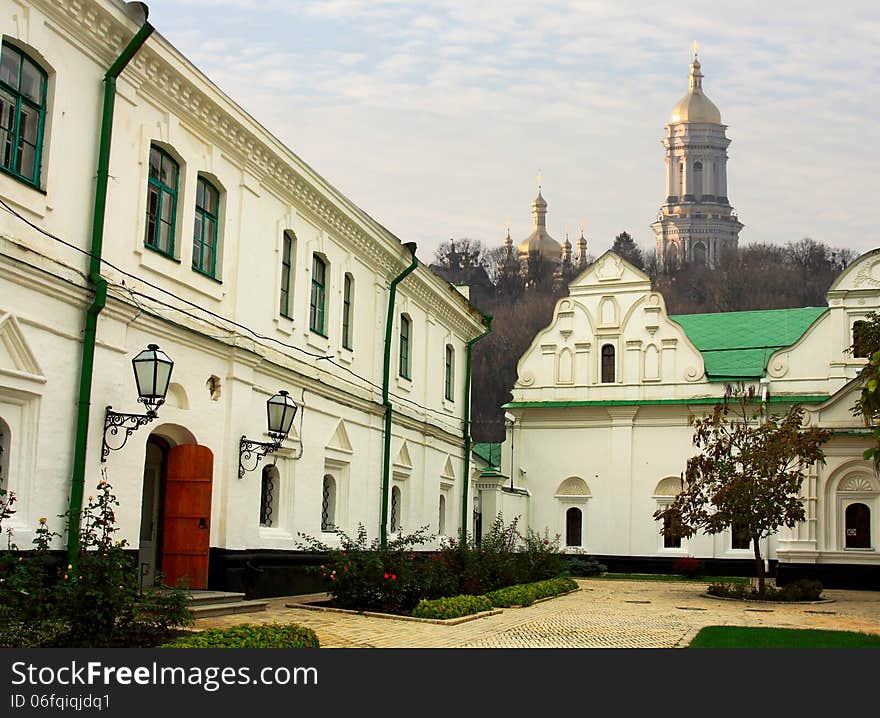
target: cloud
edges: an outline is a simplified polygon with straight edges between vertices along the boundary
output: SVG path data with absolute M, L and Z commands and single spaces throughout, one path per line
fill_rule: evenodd
M 832 244 L 865 250 L 879 244 L 867 214 L 879 187 L 874 166 L 880 129 L 873 120 L 880 112 L 880 12 L 874 3 L 853 1 L 834 12 L 810 3 L 737 2 L 736 17 L 710 9 L 671 13 L 662 5 L 611 2 L 463 2 L 459 0 L 333 0 L 290 3 L 223 0 L 223 13 L 204 13 L 207 0 L 152 0 L 154 24 L 228 94 L 371 215 L 405 239 L 419 241 L 422 255 L 448 237 L 469 236 L 494 244 L 501 241 L 509 216 L 515 238 L 529 234 L 535 172 L 543 168 L 551 231 L 561 238 L 564 224 L 574 228 L 584 218 L 594 254 L 603 250 L 625 228 L 644 246 L 654 245 L 650 227 L 664 195 L 663 126 L 673 105 L 686 90 L 691 41 L 700 40 L 706 92 L 719 107 L 730 137 L 729 194 L 745 226 L 741 240 L 785 242 L 809 235 Z

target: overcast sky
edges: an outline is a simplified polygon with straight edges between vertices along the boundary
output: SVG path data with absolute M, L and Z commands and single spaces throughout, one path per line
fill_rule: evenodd
M 417 241 L 421 259 L 429 259 L 439 241 L 468 236 L 494 246 L 502 242 L 508 220 L 515 241 L 529 235 L 537 173 L 542 171 L 550 232 L 562 242 L 566 225 L 573 239 L 583 221 L 592 254 L 599 255 L 624 228 L 645 248 L 655 244 L 651 226 L 666 192 L 662 132 L 674 103 L 686 92 L 692 41 L 699 40 L 705 92 L 719 108 L 731 139 L 727 192 L 744 226 L 740 242 L 786 242 L 806 237 L 863 251 L 880 245 L 876 220 L 880 198 L 880 3 L 849 1 L 830 3 L 739 0 L 735 3 L 492 0 L 151 0 L 151 23 L 223 90 L 337 188 L 404 241 Z

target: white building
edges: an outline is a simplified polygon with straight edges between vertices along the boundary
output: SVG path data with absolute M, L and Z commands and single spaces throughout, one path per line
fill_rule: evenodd
M 686 262 L 715 268 L 726 251 L 735 251 L 738 245 L 738 235 L 744 225 L 740 223 L 730 204 L 727 183 L 727 148 L 730 143 L 719 110 L 703 92 L 701 65 L 695 53 L 690 70 L 688 91 L 673 109 L 663 142 L 666 152 L 666 198 L 652 227 L 656 235 L 658 260 L 663 268 L 674 269 Z
M 727 384 L 740 381 L 766 391 L 769 411 L 782 411 L 795 402 L 804 405 L 809 424 L 834 430 L 832 439 L 825 445 L 826 464 L 810 467 L 803 488 L 807 521 L 770 538 L 764 552 L 786 576 L 813 575 L 830 582 L 854 583 L 880 581 L 880 484 L 871 464 L 860 457 L 871 441 L 862 422 L 851 411 L 859 392 L 855 379 L 865 360 L 848 353 L 856 324 L 880 306 L 880 248 L 861 257 L 842 274 L 828 292 L 828 307 L 667 317 L 663 296 L 653 291 L 648 277 L 609 251 L 570 284 L 570 296 L 557 301 L 551 324 L 539 333 L 520 360 L 512 401 L 507 407 L 511 421 L 501 453 L 500 472 L 483 472 L 478 497 L 484 517 L 502 511 L 507 519 L 520 514 L 534 529 L 560 533 L 567 548 L 599 556 L 612 566 L 669 568 L 670 559 L 691 555 L 707 561 L 753 561 L 753 551 L 727 533 L 679 541 L 664 539 L 652 514 L 674 500 L 688 458 L 696 454 L 689 419 L 709 412 L 722 398 Z
M 413 264 L 410 250 L 257 123 L 156 32 L 123 65 L 116 85 L 106 209 L 100 277 L 88 276 L 102 123 L 103 78 L 141 26 L 137 5 L 108 0 L 0 0 L 2 30 L 0 199 L 0 483 L 19 497 L 13 524 L 19 545 L 27 546 L 40 516 L 54 517 L 70 507 L 86 314 L 94 304 L 95 286 L 106 280 L 106 306 L 98 311 L 93 373 L 83 461 L 86 497 L 105 472 L 120 500 L 120 536 L 137 548 L 146 579 L 158 569 L 202 587 L 210 570 L 212 587 L 239 587 L 245 561 L 264 570 L 265 591 L 289 591 L 298 531 L 335 541 L 337 526 L 351 533 L 363 522 L 372 537 L 379 533 L 385 466 L 388 476 L 386 512 L 389 532 L 426 525 L 454 536 L 460 525 L 466 500 L 467 345 L 487 331 L 482 317 L 458 292 L 421 266 L 400 282 L 392 312 L 388 403 L 393 407 L 390 458 L 385 460 L 384 348 L 391 283 Z M 140 414 L 130 359 L 154 342 L 175 362 L 170 387 L 157 419 L 140 428 L 101 461 L 106 409 Z M 267 442 L 266 400 L 283 388 L 300 408 L 282 448 L 239 477 L 240 437 Z M 181 501 L 176 510 L 168 503 L 173 493 Z M 106 438 L 116 448 L 123 436 Z

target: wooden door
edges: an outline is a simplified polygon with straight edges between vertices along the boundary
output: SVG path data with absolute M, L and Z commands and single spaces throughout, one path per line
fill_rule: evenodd
M 213 456 L 209 448 L 199 445 L 191 444 L 174 447 L 168 452 L 163 523 L 162 567 L 167 585 L 195 589 L 207 589 L 210 534 Z

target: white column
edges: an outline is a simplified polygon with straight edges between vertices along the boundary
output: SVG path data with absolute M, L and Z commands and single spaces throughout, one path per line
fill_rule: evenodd
M 685 173 L 685 177 L 683 195 L 689 194 L 693 194 L 693 167 L 689 157 L 685 155 L 684 159 Z
M 673 159 L 670 153 L 667 151 L 666 162 L 666 197 L 673 195 Z

